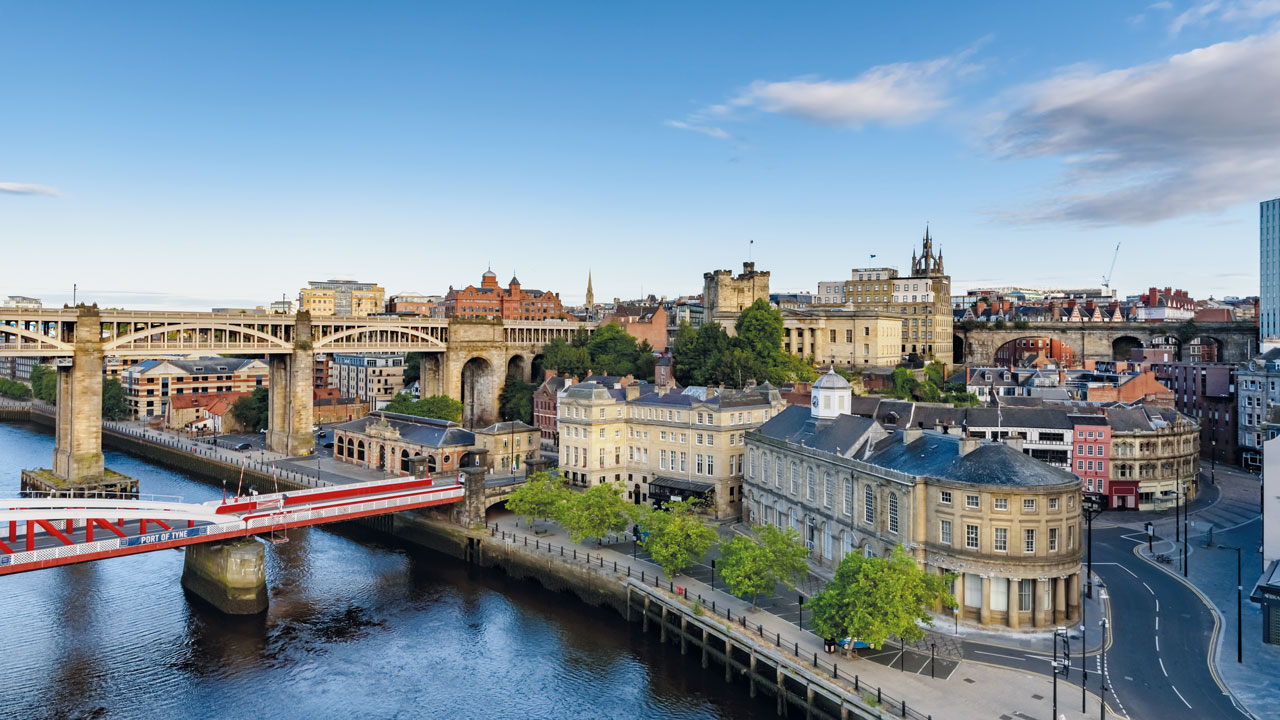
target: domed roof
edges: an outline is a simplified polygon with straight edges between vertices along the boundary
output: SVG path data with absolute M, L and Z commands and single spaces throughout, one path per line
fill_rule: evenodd
M 823 389 L 830 390 L 850 390 L 851 386 L 848 381 L 834 371 L 833 366 L 828 372 L 819 377 L 812 387 L 815 390 Z
M 491 271 L 493 270 L 488 270 L 483 274 L 482 278 L 483 277 L 490 278 L 488 277 L 496 278 L 496 274 Z

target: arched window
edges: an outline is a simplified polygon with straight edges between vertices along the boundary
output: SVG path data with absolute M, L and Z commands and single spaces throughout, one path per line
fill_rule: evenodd
M 412 473 L 412 466 L 409 454 L 407 449 L 402 449 L 400 454 L 401 462 L 401 471 L 407 473 Z
M 807 486 L 807 498 L 810 502 L 814 502 L 816 498 L 817 489 L 816 485 L 815 472 L 813 468 L 809 467 L 806 474 Z
M 783 465 L 781 457 L 775 457 L 775 487 L 781 490 L 783 478 Z
M 832 506 L 834 493 L 834 483 L 832 475 L 830 472 L 824 472 L 824 494 L 823 503 L 826 508 L 831 508 Z
M 844 514 L 852 517 L 854 500 L 853 496 L 854 488 L 852 478 L 846 478 L 844 481 Z
M 864 522 L 870 524 L 874 524 L 875 505 L 875 496 L 873 487 L 869 484 L 864 487 Z
M 898 497 L 896 493 L 891 492 L 889 495 L 889 532 L 897 534 L 899 531 L 899 518 Z
M 362 439 L 357 445 L 357 459 L 362 462 L 365 458 L 365 445 Z
M 791 468 L 790 491 L 792 495 L 798 495 L 799 491 L 799 470 L 798 465 L 794 462 L 791 463 Z

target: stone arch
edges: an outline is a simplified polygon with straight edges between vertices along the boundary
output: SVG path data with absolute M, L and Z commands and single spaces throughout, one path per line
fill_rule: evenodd
M 464 363 L 461 374 L 461 400 L 463 407 L 462 420 L 465 427 L 484 427 L 492 422 L 494 400 L 497 395 L 497 386 L 496 370 L 489 360 L 478 356 L 469 359 Z
M 365 450 L 366 450 L 364 441 L 360 440 L 357 444 L 357 460 L 363 462 L 366 455 Z
M 1080 358 L 1074 346 L 1054 335 L 1025 335 L 1008 339 L 996 346 L 991 359 L 993 365 L 1004 367 L 1016 366 L 1021 367 L 1036 365 L 1052 364 L 1062 367 L 1077 365 Z
M 1150 348 L 1168 350 L 1172 352 L 1173 359 L 1179 361 L 1183 360 L 1183 343 L 1177 336 L 1170 334 L 1152 336 L 1147 345 Z
M 1112 359 L 1119 361 L 1128 361 L 1130 358 L 1130 352 L 1132 349 L 1144 347 L 1144 343 L 1138 338 L 1130 335 L 1123 335 L 1116 338 L 1112 341 Z
M 531 356 L 530 361 L 530 368 L 531 382 L 537 384 L 541 384 L 544 378 L 545 372 L 545 354 L 538 352 Z
M 953 338 L 952 363 L 958 366 L 965 364 L 965 337 L 954 333 Z
M 1186 344 L 1184 348 L 1187 355 L 1186 360 L 1190 362 L 1220 362 L 1224 359 L 1225 343 L 1218 338 L 1206 335 L 1197 335 Z
M 508 378 L 514 375 L 523 382 L 529 382 L 530 376 L 530 364 L 524 355 L 520 354 L 514 354 L 508 358 L 507 363 L 506 372 L 503 378 Z
M 407 474 L 413 471 L 411 458 L 407 449 L 402 449 L 400 453 L 400 471 Z

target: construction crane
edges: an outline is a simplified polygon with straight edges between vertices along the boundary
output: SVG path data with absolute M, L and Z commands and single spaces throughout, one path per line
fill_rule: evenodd
M 1103 277 L 1102 282 L 1103 287 L 1109 290 L 1111 287 L 1111 279 L 1113 274 L 1121 243 L 1118 242 L 1115 249 L 1110 267 L 1106 275 Z

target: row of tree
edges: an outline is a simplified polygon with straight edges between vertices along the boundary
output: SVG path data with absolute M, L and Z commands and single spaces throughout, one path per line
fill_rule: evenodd
M 444 395 L 436 395 L 415 399 L 409 392 L 399 392 L 382 409 L 388 412 L 459 422 L 462 416 L 463 406 L 461 402 Z
M 563 376 L 585 378 L 588 374 L 622 376 L 631 375 L 640 380 L 652 380 L 654 376 L 654 359 L 652 346 L 646 341 L 639 342 L 616 323 L 609 323 L 589 331 L 579 328 L 568 342 L 560 338 L 554 339 L 543 348 L 543 367 L 556 370 Z
M 686 385 L 716 385 L 721 383 L 733 387 L 743 387 L 749 380 L 779 384 L 791 381 L 810 381 L 816 377 L 812 367 L 801 358 L 787 353 L 782 349 L 783 325 L 781 313 L 762 299 L 758 299 L 741 313 L 735 324 L 735 335 L 731 337 L 719 323 L 706 323 L 696 330 L 683 322 L 676 334 L 673 345 L 674 375 L 677 382 Z
M 24 384 L 16 381 L 5 378 L 0 378 L 0 396 L 18 400 L 26 400 L 32 398 L 32 393 L 30 388 Z
M 47 365 L 40 364 L 33 367 L 30 376 L 31 387 L 27 397 L 33 397 L 49 404 L 57 404 L 57 371 Z M 104 419 L 113 420 L 124 419 L 130 415 L 122 385 L 115 379 L 102 379 L 102 414 Z
M 892 385 L 883 393 L 897 399 L 924 402 L 941 402 L 950 403 L 958 407 L 970 407 L 978 404 L 978 397 L 967 392 L 962 384 L 946 382 L 944 375 L 945 368 L 941 362 L 935 361 L 925 366 L 925 379 L 917 379 L 911 370 L 901 367 L 894 370 L 891 376 Z

